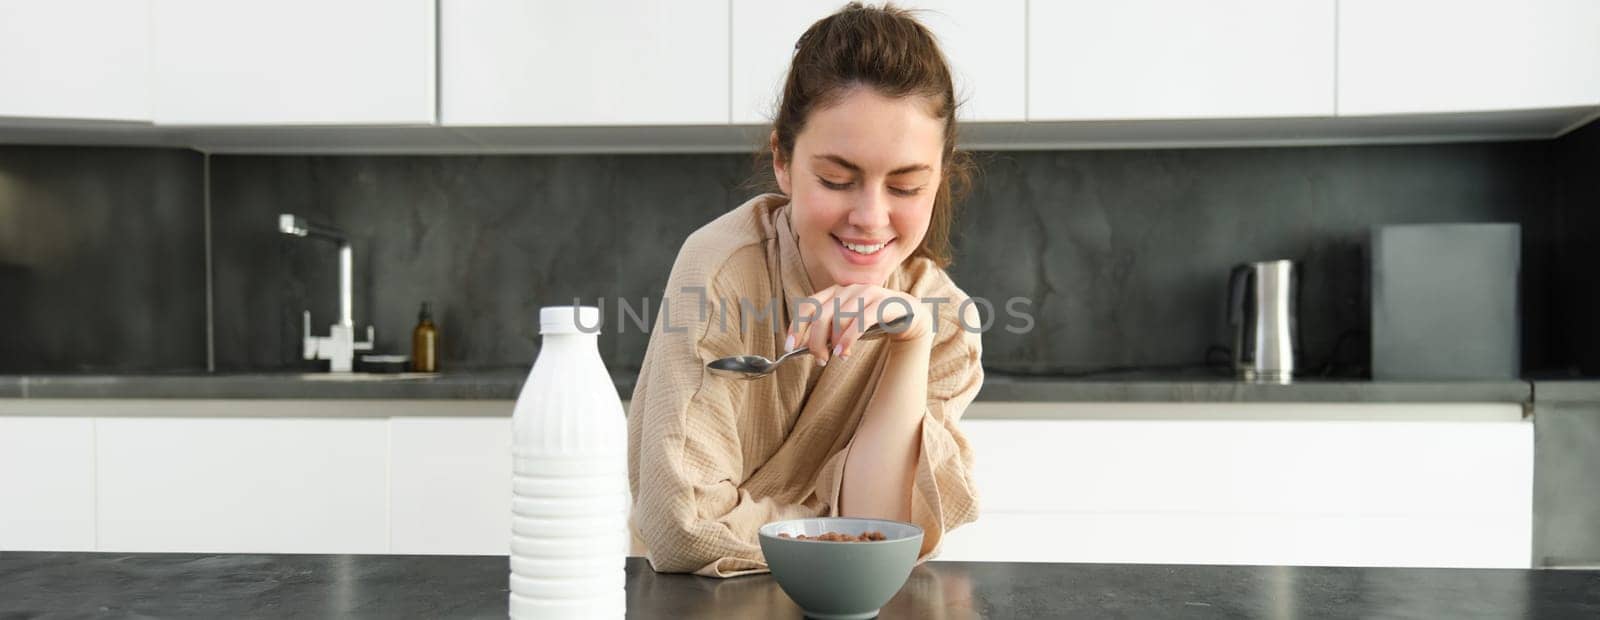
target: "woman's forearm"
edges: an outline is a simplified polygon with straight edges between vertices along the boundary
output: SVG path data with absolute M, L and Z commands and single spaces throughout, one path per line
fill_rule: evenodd
M 926 406 L 929 358 L 932 345 L 932 335 L 908 341 L 890 343 L 886 368 L 867 406 L 846 460 L 841 492 L 839 514 L 843 516 L 879 518 L 910 521 L 911 494 L 916 462 L 919 456 L 921 425 Z

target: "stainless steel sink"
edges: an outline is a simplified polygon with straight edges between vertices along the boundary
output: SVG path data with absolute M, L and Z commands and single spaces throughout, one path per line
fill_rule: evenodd
M 352 372 L 348 373 L 299 373 L 298 378 L 309 381 L 350 382 L 379 382 L 390 381 L 423 380 L 436 378 L 440 375 L 433 373 L 371 373 Z

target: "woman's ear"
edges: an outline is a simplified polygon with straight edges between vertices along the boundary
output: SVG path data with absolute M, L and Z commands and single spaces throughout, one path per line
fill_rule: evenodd
M 791 184 L 789 174 L 789 162 L 784 159 L 779 147 L 777 131 L 773 130 L 769 138 L 769 146 L 772 155 L 773 171 L 781 192 L 786 195 L 791 195 Z

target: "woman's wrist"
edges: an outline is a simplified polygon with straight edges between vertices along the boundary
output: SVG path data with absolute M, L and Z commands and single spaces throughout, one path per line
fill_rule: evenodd
M 910 353 L 920 353 L 924 355 L 930 354 L 934 340 L 932 330 L 925 330 L 917 334 L 908 334 L 901 337 L 896 337 L 888 339 L 887 343 L 890 353 L 894 355 L 902 355 Z
M 896 343 L 926 342 L 931 345 L 934 328 L 937 318 L 933 312 L 925 311 L 912 313 L 912 322 L 901 331 L 892 333 L 890 339 Z M 907 301 L 908 307 L 913 302 Z

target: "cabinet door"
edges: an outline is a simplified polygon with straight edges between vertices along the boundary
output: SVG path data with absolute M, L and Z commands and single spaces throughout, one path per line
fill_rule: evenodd
M 967 420 L 961 423 L 977 457 L 974 475 L 984 511 L 977 522 L 950 533 L 942 560 L 1404 566 L 1528 568 L 1531 556 L 1533 431 L 1516 404 L 1062 404 L 1063 420 Z M 1044 538 L 1019 533 L 1052 532 Z
M 96 460 L 98 483 L 99 547 L 101 551 L 268 553 L 383 553 L 387 551 L 387 419 L 267 418 L 172 418 L 98 418 Z
M 917 18 L 935 34 L 952 67 L 963 121 L 1019 121 L 1024 119 L 1026 9 L 1024 0 L 1003 0 L 982 3 L 951 0 L 916 0 L 896 5 L 914 9 Z M 759 0 L 732 0 L 732 82 L 734 123 L 762 124 L 771 122 L 798 37 L 815 22 L 838 10 L 843 3 L 832 0 L 807 0 L 788 2 L 770 2 Z
M 1472 111 L 1600 105 L 1600 3 L 1593 0 L 1487 0 L 1457 3 L 1447 0 L 1341 0 L 1339 11 L 1338 79 L 1340 115 L 1356 115 Z
M 151 0 L 153 111 L 157 124 L 190 125 L 286 125 L 319 124 L 376 125 L 432 124 L 435 119 L 435 6 L 433 0 L 294 0 L 217 2 L 210 0 Z
M 1235 513 L 1231 514 L 1095 513 L 996 513 L 985 513 L 978 521 L 948 533 L 938 559 L 950 561 L 1062 562 L 1095 563 L 1331 566 L 1355 566 L 1528 569 L 1530 565 L 1526 523 L 1472 515 L 1454 516 Z M 1504 534 L 1520 526 L 1521 536 Z M 1044 536 L 1024 536 L 1021 533 L 1047 532 Z
M 1029 120 L 1153 119 L 1330 116 L 1334 113 L 1335 0 L 1222 0 L 1202 3 L 1179 0 L 1042 0 L 1029 4 L 1028 99 Z
M 0 1 L 0 85 L 0 117 L 146 121 L 151 118 L 148 88 L 148 2 L 141 0 Z
M 0 417 L 0 550 L 92 551 L 95 547 L 94 446 L 94 419 L 86 417 Z
M 506 416 L 494 417 L 397 417 L 390 420 L 390 552 L 401 554 L 460 554 L 503 555 L 508 553 L 511 501 L 511 420 Z M 502 415 L 512 408 L 506 402 Z
M 728 5 L 726 0 L 575 2 L 567 0 L 441 0 L 442 124 L 464 126 L 523 125 L 537 126 L 727 124 L 728 120 Z

